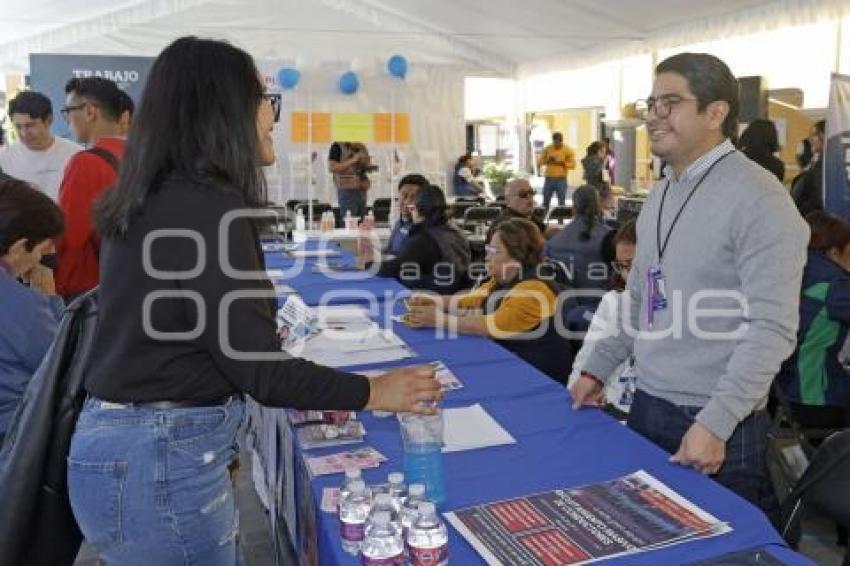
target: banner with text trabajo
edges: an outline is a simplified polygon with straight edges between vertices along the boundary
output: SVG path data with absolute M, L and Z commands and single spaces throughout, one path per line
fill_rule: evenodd
M 68 126 L 60 115 L 60 110 L 65 104 L 65 85 L 70 78 L 96 76 L 113 80 L 138 104 L 150 69 L 154 61 L 153 57 L 108 56 L 61 54 L 30 54 L 30 82 L 32 90 L 43 93 L 50 99 L 53 106 L 53 133 L 65 137 L 71 136 Z

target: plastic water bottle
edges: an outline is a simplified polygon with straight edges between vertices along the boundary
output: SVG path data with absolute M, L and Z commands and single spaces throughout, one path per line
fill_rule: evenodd
M 408 496 L 402 505 L 399 511 L 399 522 L 401 526 L 403 537 L 406 539 L 408 531 L 419 515 L 419 504 L 425 501 L 425 496 L 426 490 L 424 484 L 411 484 L 409 487 Z
M 393 504 L 391 495 L 387 492 L 383 492 L 374 495 L 371 511 L 370 511 L 367 522 L 367 528 L 373 522 L 375 517 L 381 512 L 385 512 L 390 516 L 390 521 L 398 528 L 398 514 Z
M 353 230 L 356 226 L 354 217 L 352 215 L 350 210 L 347 210 L 344 219 L 344 230 Z
M 420 415 L 411 413 L 400 416 L 404 445 L 404 473 L 409 483 L 421 483 L 425 485 L 428 498 L 437 504 L 442 503 L 445 499 L 445 489 L 441 448 L 443 443 L 443 417 L 441 412 L 435 415 Z
M 401 566 L 404 560 L 403 552 L 404 548 L 401 535 L 397 527 L 393 524 L 387 511 L 380 511 L 374 517 L 366 532 L 362 547 L 362 565 L 367 566 Z
M 351 493 L 351 486 L 354 481 L 358 480 L 362 480 L 362 474 L 360 468 L 345 468 L 345 478 L 339 492 L 339 501 L 340 505 L 345 498 Z
M 419 506 L 419 517 L 409 529 L 406 539 L 406 545 L 410 566 L 444 566 L 448 564 L 448 535 L 446 526 L 437 515 L 435 505 L 430 502 L 421 502 Z
M 349 494 L 345 499 L 341 500 L 339 514 L 342 546 L 345 552 L 356 555 L 360 552 L 365 533 L 365 528 L 370 509 L 370 504 L 365 485 L 362 479 L 351 481 Z
M 407 498 L 407 487 L 404 483 L 405 478 L 403 473 L 399 472 L 393 472 L 388 475 L 388 491 L 392 499 L 392 503 L 397 513 L 398 513 L 404 500 Z
M 303 209 L 299 209 L 296 214 L 295 223 L 295 229 L 292 235 L 293 242 L 301 244 L 307 240 L 306 227 L 306 220 L 304 216 Z

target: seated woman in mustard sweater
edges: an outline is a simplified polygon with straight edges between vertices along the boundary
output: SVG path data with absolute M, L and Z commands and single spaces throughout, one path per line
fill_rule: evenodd
M 562 310 L 557 296 L 563 288 L 542 271 L 544 240 L 538 228 L 528 220 L 516 218 L 500 223 L 490 243 L 486 248 L 488 278 L 473 290 L 449 296 L 413 294 L 408 303 L 409 311 L 404 319 L 412 327 L 439 327 L 463 333 L 490 337 L 557 381 L 565 384 L 571 368 L 573 356 L 567 339 L 562 336 L 564 327 L 556 317 Z

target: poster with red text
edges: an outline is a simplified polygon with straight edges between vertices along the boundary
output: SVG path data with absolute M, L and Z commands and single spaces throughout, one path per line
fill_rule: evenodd
M 650 550 L 701 538 L 711 537 L 731 531 L 729 526 L 692 504 L 649 474 L 642 470 L 614 480 L 580 487 L 551 491 L 472 507 L 445 514 L 447 519 L 472 545 L 489 565 L 534 565 L 547 566 L 579 564 Z

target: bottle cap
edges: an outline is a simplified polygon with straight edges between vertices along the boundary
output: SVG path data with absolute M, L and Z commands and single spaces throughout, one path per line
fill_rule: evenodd
M 391 497 L 389 493 L 378 493 L 375 497 L 375 505 L 384 505 L 391 504 Z
M 354 480 L 361 477 L 361 470 L 358 468 L 346 468 L 345 473 L 346 478 L 350 480 Z
M 400 472 L 393 472 L 388 474 L 388 479 L 389 483 L 394 484 L 402 484 L 404 481 L 404 474 Z
M 420 515 L 431 515 L 436 513 L 436 507 L 434 503 L 429 501 L 419 503 L 418 508 Z
M 409 495 L 411 496 L 420 497 L 424 496 L 426 490 L 424 484 L 415 483 L 409 486 Z

